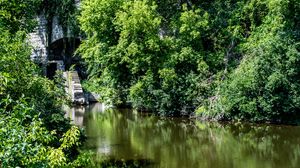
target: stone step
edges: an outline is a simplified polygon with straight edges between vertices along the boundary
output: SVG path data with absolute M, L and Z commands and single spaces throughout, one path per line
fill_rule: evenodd
M 76 104 L 80 105 L 87 104 L 87 101 L 81 85 L 79 76 L 77 72 L 78 71 L 70 71 L 69 74 L 69 80 L 72 80 L 68 83 L 72 86 L 69 86 L 69 88 L 73 103 Z

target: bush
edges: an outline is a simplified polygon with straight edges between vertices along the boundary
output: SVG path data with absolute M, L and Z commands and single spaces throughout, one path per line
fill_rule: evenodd
M 255 121 L 286 122 L 290 120 L 297 120 L 299 117 L 299 84 L 299 58 L 300 54 L 299 49 L 299 43 L 293 34 L 296 30 L 292 25 L 299 24 L 292 18 L 288 17 L 289 12 L 288 7 L 293 4 L 298 4 L 294 1 L 287 2 L 281 1 L 276 2 L 269 1 L 269 12 L 263 21 L 263 24 L 256 29 L 245 44 L 242 44 L 246 54 L 245 55 L 242 62 L 239 66 L 220 87 L 219 96 L 216 106 L 212 105 L 212 111 L 218 111 L 225 113 L 230 119 L 241 119 Z

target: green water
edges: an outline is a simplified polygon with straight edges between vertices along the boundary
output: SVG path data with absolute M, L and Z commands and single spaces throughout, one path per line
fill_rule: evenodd
M 88 107 L 72 109 L 68 114 L 74 120 L 75 124 L 80 125 L 86 129 L 87 138 L 85 148 L 100 154 L 116 160 L 146 160 L 150 161 L 149 167 L 176 168 L 279 168 L 300 167 L 300 127 L 290 126 L 259 125 L 253 124 L 237 124 L 202 122 L 180 118 L 161 118 L 139 113 L 124 109 L 104 110 L 102 104 L 96 104 Z

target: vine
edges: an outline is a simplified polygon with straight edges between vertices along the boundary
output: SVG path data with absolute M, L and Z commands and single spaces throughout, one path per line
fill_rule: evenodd
M 54 16 L 58 16 L 60 25 L 62 25 L 62 26 L 64 33 L 67 33 L 68 29 L 74 34 L 78 34 L 79 32 L 79 28 L 77 23 L 76 14 L 77 16 L 78 11 L 75 4 L 75 0 L 44 0 L 44 1 L 42 9 L 45 10 L 46 17 L 49 23 L 52 23 L 52 20 Z M 48 25 L 51 26 L 51 25 L 52 24 Z

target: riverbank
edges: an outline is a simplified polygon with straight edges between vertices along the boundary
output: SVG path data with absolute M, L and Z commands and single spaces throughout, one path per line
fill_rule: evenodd
M 87 0 L 82 3 L 79 21 L 82 30 L 87 37 L 78 48 L 78 52 L 82 57 L 88 70 L 87 84 L 96 92 L 101 93 L 102 99 L 117 106 L 131 102 L 134 109 L 145 109 L 153 112 L 157 115 L 168 116 L 192 115 L 199 110 L 210 118 L 258 122 L 289 123 L 291 119 L 300 120 L 298 115 L 300 108 L 300 80 L 299 40 L 300 20 L 294 17 L 300 15 L 300 5 L 297 0 L 273 0 L 259 1 L 253 0 L 240 2 L 227 0 L 221 1 L 195 1 L 187 3 L 183 1 L 169 1 L 165 2 L 144 0 L 128 1 L 122 0 L 105 2 L 101 0 Z M 90 17 L 96 13 L 98 17 Z M 103 25 L 102 29 L 97 25 Z

